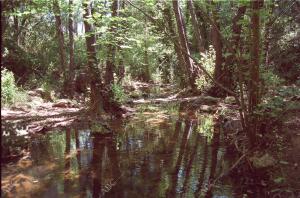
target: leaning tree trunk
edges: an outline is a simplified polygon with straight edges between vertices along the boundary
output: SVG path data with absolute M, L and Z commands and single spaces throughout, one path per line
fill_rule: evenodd
M 256 144 L 255 143 L 257 127 L 257 119 L 255 115 L 254 114 L 255 109 L 257 106 L 259 102 L 259 84 L 260 86 L 259 79 L 259 56 L 260 32 L 259 13 L 260 1 L 253 1 L 251 7 L 252 5 L 253 12 L 252 10 L 251 22 L 252 38 L 251 36 L 252 41 L 251 58 L 250 71 L 249 88 L 248 86 L 249 96 L 249 108 L 248 106 L 251 122 L 250 127 L 248 130 L 248 138 L 249 138 L 252 145 Z
M 180 47 L 187 53 L 183 55 L 185 56 L 184 57 L 187 73 L 188 71 L 188 77 L 189 83 L 192 89 L 196 89 L 197 88 L 195 82 L 196 78 L 194 69 L 194 65 L 192 60 L 189 55 L 190 55 L 190 51 L 188 45 L 187 38 L 184 26 L 184 22 L 182 16 L 181 10 L 180 9 L 178 0 L 174 0 L 173 3 L 173 8 L 175 15 L 177 26 L 178 31 L 179 35 Z
M 95 36 L 93 33 L 93 27 L 88 21 L 91 16 L 90 2 L 88 2 L 83 5 L 85 11 L 83 16 L 84 20 L 84 25 L 86 36 L 87 57 L 88 61 L 88 67 L 90 79 L 90 90 L 91 88 L 90 97 L 90 110 L 91 114 L 98 115 L 100 115 L 103 111 L 102 85 L 101 76 L 99 69 L 97 68 L 96 47 L 95 48 L 96 40 Z
M 73 7 L 73 0 L 69 0 L 69 20 L 68 24 L 69 32 L 69 68 L 69 77 L 68 81 L 69 87 L 69 94 L 72 98 L 73 95 L 74 89 L 73 80 L 74 82 L 74 71 L 75 67 L 74 58 L 74 31 L 73 16 L 72 12 L 73 10 L 72 5 Z
M 62 23 L 60 15 L 60 8 L 57 0 L 54 0 L 53 3 L 53 9 L 55 16 L 56 31 L 57 33 L 59 48 L 60 66 L 60 71 L 63 75 L 63 79 L 66 80 L 66 64 L 67 66 L 66 59 L 66 52 L 65 47 L 64 36 L 62 27 Z

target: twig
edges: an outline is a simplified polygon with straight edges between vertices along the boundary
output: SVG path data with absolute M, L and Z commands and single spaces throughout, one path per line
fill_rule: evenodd
M 247 152 L 242 155 L 233 165 L 229 170 L 220 175 L 215 179 L 214 180 L 212 183 L 212 186 L 215 185 L 216 182 L 223 177 L 233 170 L 241 161 L 241 160 L 245 158 L 249 152 L 248 150 Z

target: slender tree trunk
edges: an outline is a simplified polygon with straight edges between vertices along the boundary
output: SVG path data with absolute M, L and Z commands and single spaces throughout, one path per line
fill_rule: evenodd
M 271 38 L 270 37 L 271 31 L 271 27 L 273 19 L 271 16 L 265 25 L 264 46 L 264 56 L 265 60 L 264 61 L 265 67 L 269 67 L 270 59 L 270 54 L 269 56 L 270 50 L 270 42 Z M 276 4 L 272 3 L 270 8 L 270 12 L 269 15 L 274 16 L 272 15 L 274 11 L 275 5 Z
M 60 71 L 61 71 L 63 75 L 63 78 L 65 81 L 66 77 L 66 64 L 67 66 L 66 59 L 66 52 L 65 47 L 64 36 L 62 27 L 62 23 L 60 15 L 60 8 L 57 0 L 54 0 L 53 3 L 53 9 L 55 17 L 56 30 L 58 39 L 59 48 L 60 66 Z
M 228 86 L 224 81 L 226 68 L 223 66 L 224 59 L 223 58 L 222 51 L 223 47 L 222 40 L 220 32 L 219 18 L 217 13 L 217 9 L 216 8 L 213 12 L 213 16 L 212 35 L 212 41 L 215 51 L 216 55 L 215 66 L 214 75 L 214 79 L 219 82 L 224 86 L 226 87 Z M 215 85 L 213 88 L 213 95 L 218 96 L 225 96 L 226 92 L 222 89 L 216 86 Z
M 216 12 L 213 13 L 213 18 L 214 24 L 212 27 L 212 42 L 216 53 L 215 68 L 214 74 L 214 78 L 220 82 L 221 82 L 220 78 L 222 77 L 223 73 L 222 62 L 223 64 L 222 49 L 222 42 L 220 32 L 220 26 L 218 22 L 218 20 L 219 20 Z
M 108 54 L 106 62 L 105 81 L 105 86 L 106 92 L 104 96 L 104 106 L 107 111 L 114 114 L 114 115 L 119 116 L 120 106 L 117 102 L 112 100 L 113 97 L 112 86 L 114 84 L 114 80 L 115 64 L 116 55 L 118 46 L 114 43 L 112 43 L 108 45 Z M 119 0 L 113 0 L 112 7 L 111 5 L 112 16 L 112 20 L 117 17 L 119 16 Z M 109 31 L 111 34 L 112 38 L 115 38 L 117 35 L 117 27 L 118 23 L 114 21 L 112 21 L 110 25 L 110 29 Z
M 101 75 L 99 70 L 97 67 L 96 47 L 95 46 L 96 41 L 95 36 L 93 33 L 93 28 L 91 24 L 87 21 L 91 16 L 90 2 L 86 2 L 88 3 L 84 3 L 83 7 L 85 12 L 83 16 L 84 20 L 84 25 L 86 36 L 87 57 L 88 61 L 88 67 L 90 79 L 90 90 L 91 88 L 90 97 L 90 112 L 95 115 L 98 115 L 102 113 L 103 109 L 103 99 Z
M 179 35 L 180 44 L 181 48 L 188 54 L 184 54 L 184 58 L 186 66 L 186 71 L 187 69 L 188 75 L 189 83 L 192 89 L 196 89 L 195 78 L 196 78 L 194 69 L 194 65 L 192 59 L 188 56 L 190 53 L 190 51 L 188 45 L 186 34 L 184 27 L 184 24 L 181 11 L 180 9 L 178 0 L 174 0 L 173 2 L 172 0 L 173 5 L 173 9 L 175 14 L 176 21 Z
M 15 40 L 18 45 L 19 43 L 18 35 L 19 29 L 19 22 L 17 21 L 19 21 L 17 16 L 15 16 L 13 17 L 14 27 L 14 40 Z
M 204 47 L 201 34 L 200 29 L 200 27 L 195 10 L 193 2 L 193 0 L 189 0 L 187 1 L 188 5 L 188 8 L 191 16 L 191 20 L 192 22 L 195 35 L 197 43 L 198 51 L 200 53 L 204 52 Z
M 197 3 L 194 3 L 195 13 L 197 17 L 200 31 L 201 36 L 202 40 L 202 42 L 204 49 L 208 49 L 209 43 L 208 34 L 209 26 L 207 20 L 205 20 L 205 17 L 204 17 L 200 7 Z
M 177 70 L 177 76 L 179 76 L 180 81 L 180 85 L 183 89 L 185 85 L 185 80 L 183 75 L 185 71 L 185 63 L 183 55 L 181 52 L 180 47 L 179 49 L 180 44 L 178 36 L 177 36 L 173 25 L 171 12 L 169 8 L 170 7 L 166 7 L 163 12 L 164 12 L 164 17 L 167 24 L 168 30 L 169 31 L 172 38 L 173 38 L 172 40 L 174 45 L 174 49 L 177 56 L 178 62 L 178 68 L 174 68 Z
M 74 71 L 75 67 L 74 58 L 74 29 L 73 16 L 72 12 L 73 10 L 72 5 L 73 7 L 73 0 L 69 0 L 69 20 L 68 24 L 69 32 L 69 48 L 70 52 L 69 61 L 69 77 L 68 82 L 70 89 L 70 96 L 72 97 L 73 95 L 74 87 L 73 83 L 74 79 Z
M 16 14 L 14 17 L 13 15 L 13 38 L 15 42 L 19 45 L 18 33 L 19 31 L 19 18 Z M 12 13 L 13 11 L 13 13 L 17 11 L 16 9 L 19 7 L 19 2 L 15 1 L 10 1 L 11 11 Z
M 105 82 L 106 86 L 110 86 L 109 87 L 114 83 L 114 78 L 113 74 L 115 69 L 115 64 L 116 46 L 113 44 L 109 44 L 108 47 L 108 54 L 106 64 Z M 112 7 L 111 6 L 112 14 L 112 18 L 114 18 L 118 16 L 119 2 L 119 0 L 113 0 Z M 109 32 L 115 37 L 116 35 L 116 30 L 117 30 L 115 26 L 118 25 L 114 22 L 112 22 L 110 28 Z
M 225 80 L 228 85 L 228 88 L 233 89 L 233 68 L 239 61 L 237 57 L 238 50 L 240 41 L 240 36 L 242 28 L 242 25 L 238 23 L 241 18 L 243 18 L 244 15 L 246 11 L 246 6 L 243 6 L 239 7 L 237 12 L 233 19 L 232 26 L 232 32 L 231 45 L 232 46 L 229 50 L 229 55 L 226 59 L 225 61 L 226 63 L 226 68 L 228 68 L 225 77 L 226 75 L 226 79 Z M 241 65 L 237 65 L 235 66 L 239 66 Z
M 259 102 L 259 84 L 260 86 L 259 79 L 259 57 L 260 51 L 259 53 L 260 35 L 260 21 L 259 23 L 260 18 L 259 15 L 260 1 L 252 1 L 252 10 L 253 8 L 251 19 L 252 41 L 251 58 L 250 71 L 249 88 L 248 86 L 249 92 L 249 111 L 251 119 L 251 123 L 250 128 L 248 131 L 248 138 L 249 138 L 252 145 L 256 144 L 255 143 L 256 136 L 257 120 L 254 114 L 254 111 L 257 106 Z
M 121 56 L 122 58 L 119 59 L 118 64 L 116 71 L 116 75 L 118 80 L 117 79 L 117 84 L 121 84 L 123 79 L 125 76 L 125 67 L 123 59 L 123 57 Z M 121 47 L 120 47 L 123 43 L 122 39 L 121 41 L 120 39 L 117 45 L 117 53 L 122 55 L 122 51 Z M 125 1 L 120 0 L 119 3 L 120 10 L 125 10 Z M 123 23 L 121 27 L 117 28 L 121 31 L 122 31 L 127 28 L 128 28 L 128 22 L 124 23 Z M 118 14 L 119 16 L 120 17 L 124 19 L 126 18 L 126 15 L 122 12 Z
M 143 73 L 142 72 L 142 77 L 143 81 L 148 82 L 150 82 L 151 78 L 150 69 L 149 61 L 148 48 L 148 42 L 147 44 L 148 35 L 147 18 L 145 18 L 145 23 L 144 30 L 145 34 L 144 45 L 144 63 L 145 67 Z
M 3 11 L 7 9 L 8 3 L 7 1 L 0 1 L 1 9 L 2 10 L 1 15 L 1 36 L 2 34 L 1 38 L 1 69 L 3 65 L 2 64 L 4 62 L 2 62 L 4 54 L 4 38 L 5 32 L 7 25 L 7 15 L 6 17 Z

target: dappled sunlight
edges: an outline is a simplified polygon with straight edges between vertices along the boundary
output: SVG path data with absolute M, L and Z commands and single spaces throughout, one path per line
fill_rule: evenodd
M 210 115 L 206 115 L 208 116 L 202 116 L 200 117 L 200 121 L 199 126 L 197 132 L 201 134 L 205 137 L 207 137 L 209 143 L 211 141 L 214 135 L 214 126 L 213 117 Z
M 32 167 L 32 160 L 27 159 L 23 160 L 21 160 L 23 159 L 19 160 L 17 166 L 22 169 L 25 169 L 30 167 L 31 165 Z
M 37 179 L 31 176 L 22 174 L 21 173 L 16 175 L 10 176 L 6 176 L 8 177 L 1 178 L 1 188 L 7 197 L 14 197 L 18 195 L 22 194 L 22 196 L 29 197 L 33 195 L 35 191 L 41 190 L 41 185 Z
M 159 115 L 157 116 L 155 117 L 157 118 L 151 118 L 146 120 L 146 124 L 147 123 L 155 125 L 158 125 L 163 124 L 167 122 L 168 122 L 169 118 L 168 116 L 163 115 Z

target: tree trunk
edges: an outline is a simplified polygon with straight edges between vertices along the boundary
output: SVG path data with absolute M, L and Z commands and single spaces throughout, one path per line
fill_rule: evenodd
M 64 36 L 62 27 L 62 23 L 60 15 L 60 8 L 57 0 L 54 0 L 53 3 L 53 9 L 55 17 L 56 30 L 58 39 L 59 48 L 60 66 L 60 71 L 63 75 L 63 78 L 65 81 L 66 77 L 66 73 L 65 71 L 67 63 L 66 62 L 66 52 L 65 47 Z
M 200 29 L 200 27 L 195 10 L 193 3 L 193 0 L 189 0 L 187 1 L 188 5 L 188 8 L 191 16 L 191 20 L 192 22 L 195 35 L 198 49 L 199 54 L 200 53 L 204 52 L 204 48 L 201 34 Z
M 6 10 L 8 6 L 8 2 L 6 1 L 0 1 L 1 9 L 2 10 L 1 15 L 1 36 L 2 34 L 1 39 L 1 69 L 3 66 L 3 61 L 2 61 L 4 57 L 4 41 L 5 29 L 6 31 L 8 17 L 5 15 L 3 11 L 7 11 Z
M 253 8 L 251 19 L 252 41 L 251 58 L 250 71 L 249 88 L 248 86 L 249 92 L 249 110 L 251 121 L 250 120 L 251 124 L 250 127 L 248 131 L 248 138 L 249 138 L 252 145 L 254 145 L 255 144 L 257 123 L 257 119 L 254 114 L 254 111 L 257 106 L 259 102 L 259 69 L 259 56 L 260 26 L 259 19 L 260 21 L 259 15 L 260 1 L 252 1 L 252 10 Z
M 236 65 L 234 64 L 238 64 L 237 56 L 240 40 L 240 36 L 242 28 L 242 25 L 238 23 L 239 21 L 244 15 L 246 11 L 246 6 L 241 6 L 240 8 L 239 6 L 237 13 L 233 19 L 232 26 L 232 36 L 230 40 L 231 40 L 231 47 L 228 52 L 229 52 L 229 56 L 226 59 L 226 68 L 228 68 L 226 74 L 226 78 L 225 80 L 228 85 L 228 88 L 233 89 L 233 71 L 234 66 L 239 66 L 241 65 Z
M 112 100 L 114 96 L 113 92 L 112 91 L 112 86 L 114 83 L 114 73 L 116 69 L 115 68 L 115 62 L 117 49 L 118 45 L 114 43 L 110 43 L 108 46 L 108 54 L 106 62 L 105 81 L 105 88 L 106 92 L 104 96 L 104 104 L 105 110 L 119 117 L 120 109 L 119 105 L 116 101 Z M 111 5 L 112 16 L 112 20 L 119 15 L 119 0 L 113 0 L 112 7 Z M 112 21 L 110 25 L 110 27 L 109 31 L 111 35 L 112 39 L 114 39 L 117 35 L 117 22 L 113 21 Z M 115 42 L 117 41 L 111 40 Z
M 180 9 L 178 0 L 174 0 L 173 2 L 172 0 L 173 6 L 173 8 L 175 15 L 179 37 L 180 44 L 181 48 L 188 54 L 184 54 L 184 57 L 186 69 L 188 73 L 188 77 L 189 83 L 192 89 L 196 89 L 195 78 L 196 78 L 194 69 L 194 65 L 192 59 L 188 56 L 190 55 L 190 51 L 188 45 L 186 34 L 184 27 L 184 24 L 181 11 Z
M 88 67 L 90 79 L 90 87 L 91 91 L 90 96 L 90 112 L 95 115 L 100 115 L 103 111 L 103 99 L 101 75 L 99 70 L 97 67 L 96 47 L 95 46 L 96 41 L 95 36 L 93 33 L 93 29 L 92 25 L 88 22 L 89 17 L 90 19 L 92 12 L 91 14 L 90 3 L 88 2 L 83 5 L 85 11 L 83 15 L 84 21 L 84 25 L 86 36 L 87 57 L 88 61 Z
M 177 71 L 177 76 L 179 77 L 180 81 L 180 87 L 184 88 L 185 86 L 185 82 L 184 75 L 182 75 L 185 71 L 185 63 L 183 55 L 181 52 L 180 47 L 179 49 L 180 43 L 178 37 L 176 34 L 173 24 L 172 20 L 172 16 L 169 7 L 166 7 L 163 12 L 164 12 L 164 17 L 167 24 L 168 31 L 169 31 L 172 38 L 173 38 L 172 40 L 174 45 L 174 49 L 177 56 L 178 62 L 177 68 L 174 69 Z
M 119 59 L 118 66 L 116 70 L 117 82 L 117 84 L 122 84 L 122 80 L 124 79 L 125 75 L 125 67 L 122 54 L 122 50 L 120 46 L 123 44 L 123 41 L 120 40 L 118 43 L 117 48 L 117 53 L 121 54 L 121 59 Z M 121 10 L 125 10 L 125 1 L 120 0 L 119 5 L 119 6 Z M 124 23 L 123 22 L 122 27 L 119 27 L 119 28 L 121 32 L 124 27 L 124 29 L 128 28 L 128 23 Z M 119 17 L 124 18 L 122 19 L 126 18 L 126 16 L 123 12 L 121 13 L 119 13 Z
M 18 16 L 14 16 L 13 18 L 14 26 L 14 39 L 19 46 L 18 31 L 19 33 L 19 21 Z
M 74 58 L 74 31 L 73 16 L 72 12 L 73 10 L 72 5 L 73 7 L 73 0 L 69 0 L 69 20 L 68 24 L 69 32 L 69 48 L 70 52 L 69 61 L 69 77 L 68 81 L 69 87 L 69 93 L 71 97 L 73 96 L 74 88 L 74 83 L 73 85 L 74 77 L 74 71 L 75 67 Z
M 207 22 L 208 21 L 204 19 L 206 18 L 204 17 L 202 12 L 201 9 L 197 3 L 194 3 L 195 13 L 197 17 L 200 31 L 201 36 L 202 40 L 202 42 L 204 49 L 208 49 L 209 45 L 208 32 L 207 30 L 209 30 L 209 26 Z
M 108 54 L 106 64 L 105 82 L 106 86 L 110 87 L 114 82 L 114 78 L 113 74 L 115 69 L 115 64 L 116 46 L 113 44 L 109 44 L 108 47 Z M 112 7 L 111 6 L 112 14 L 112 18 L 117 17 L 118 15 L 119 4 L 119 0 L 113 0 Z M 110 28 L 109 32 L 112 34 L 112 37 L 115 37 L 116 31 L 116 25 L 118 25 L 114 22 L 112 22 Z
M 264 45 L 264 49 L 265 67 L 269 67 L 270 59 L 270 54 L 269 56 L 270 50 L 270 43 L 271 39 L 270 36 L 272 25 L 273 19 L 274 18 L 270 17 L 267 22 L 265 26 L 265 32 Z M 275 8 L 275 4 L 271 4 L 270 12 L 269 15 L 272 16 L 273 16 L 274 8 Z
M 145 67 L 143 71 L 142 71 L 143 73 L 141 74 L 142 80 L 146 82 L 150 82 L 151 78 L 150 69 L 149 61 L 148 48 L 148 42 L 147 44 L 148 35 L 147 18 L 145 18 L 144 33 L 145 33 L 144 46 L 144 65 Z
M 215 66 L 214 75 L 214 79 L 219 82 L 224 86 L 227 87 L 226 83 L 224 82 L 225 74 L 225 69 L 223 66 L 223 58 L 222 51 L 223 47 L 222 40 L 220 32 L 219 18 L 217 12 L 216 8 L 213 12 L 213 16 L 212 35 L 212 41 L 215 51 L 216 55 Z M 213 95 L 217 96 L 221 96 L 221 97 L 225 96 L 226 92 L 222 89 L 216 86 L 214 86 L 213 89 Z

